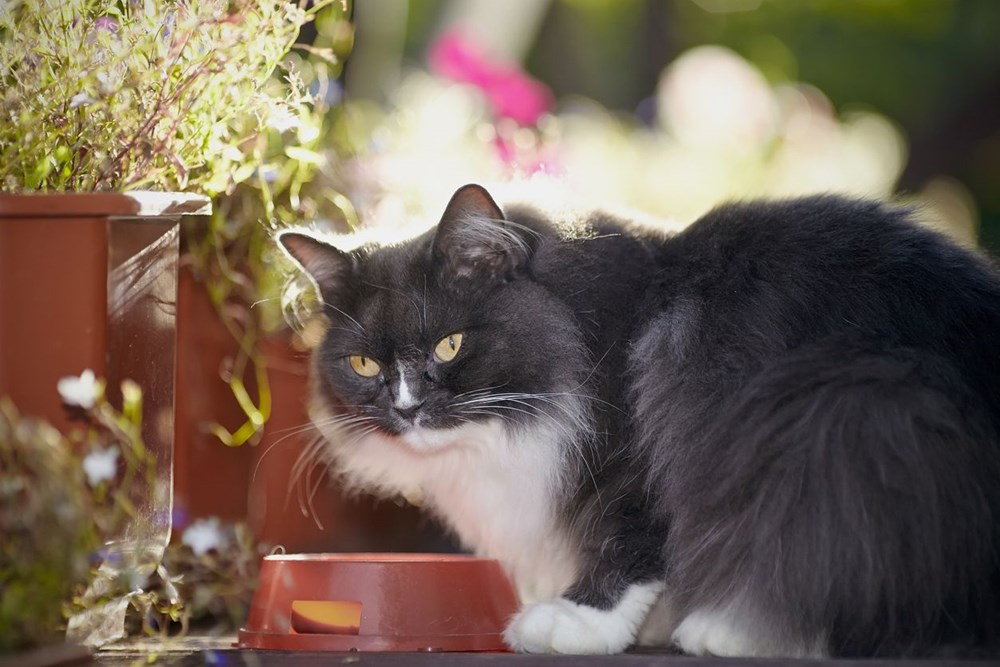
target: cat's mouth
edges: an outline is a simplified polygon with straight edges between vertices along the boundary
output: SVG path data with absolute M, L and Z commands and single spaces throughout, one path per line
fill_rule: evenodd
M 383 429 L 394 436 L 401 436 L 412 431 L 436 431 L 452 429 L 472 420 L 453 417 L 445 413 L 438 411 L 431 412 L 425 409 L 403 410 L 394 407 L 385 412 L 382 421 Z
M 428 421 L 427 415 L 419 411 L 407 411 L 391 408 L 388 414 L 388 423 L 391 432 L 395 435 L 401 435 L 411 430 L 420 428 L 422 425 L 426 425 Z
M 386 432 L 395 439 L 415 451 L 424 452 L 434 451 L 460 444 L 462 440 L 461 431 L 462 421 L 457 419 L 449 419 L 444 416 L 432 416 L 425 413 L 417 413 L 410 417 L 402 417 L 398 415 L 389 415 L 389 423 Z

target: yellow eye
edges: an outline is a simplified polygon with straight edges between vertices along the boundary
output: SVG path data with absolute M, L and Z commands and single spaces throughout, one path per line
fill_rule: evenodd
M 461 346 L 463 338 L 463 333 L 454 333 L 440 340 L 435 347 L 434 354 L 437 360 L 443 362 L 449 362 L 455 358 Z
M 357 355 L 353 355 L 349 357 L 351 368 L 359 375 L 365 377 L 376 377 L 380 372 L 380 365 L 372 359 L 368 357 Z

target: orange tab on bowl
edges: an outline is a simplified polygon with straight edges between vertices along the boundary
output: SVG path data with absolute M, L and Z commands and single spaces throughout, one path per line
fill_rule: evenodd
M 358 635 L 360 628 L 362 603 L 354 601 L 323 601 L 293 600 L 291 611 L 291 627 L 297 633 L 349 635 Z

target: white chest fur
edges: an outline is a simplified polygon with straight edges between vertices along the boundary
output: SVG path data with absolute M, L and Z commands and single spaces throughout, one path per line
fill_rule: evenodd
M 400 440 L 372 434 L 356 440 L 340 432 L 326 432 L 335 464 L 350 485 L 385 495 L 402 494 L 410 498 L 423 498 L 425 506 L 446 522 L 465 545 L 480 555 L 500 560 L 514 580 L 525 602 L 556 596 L 575 579 L 578 551 L 556 522 L 555 498 L 561 483 L 563 453 L 554 431 L 542 426 L 510 432 L 498 420 L 441 431 L 415 429 Z M 325 423 L 320 415 L 315 415 L 317 423 Z

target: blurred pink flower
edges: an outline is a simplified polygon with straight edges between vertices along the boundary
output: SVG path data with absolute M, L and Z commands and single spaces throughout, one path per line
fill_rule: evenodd
M 119 29 L 118 21 L 112 17 L 102 17 L 95 20 L 94 25 L 94 29 L 107 31 L 113 33 L 117 33 Z
M 518 147 L 517 142 L 508 137 L 498 133 L 493 142 L 497 157 L 507 168 L 508 176 L 515 177 L 532 176 L 538 174 L 545 174 L 551 176 L 560 176 L 565 175 L 565 169 L 557 148 L 538 141 L 529 146 L 523 147 Z
M 430 69 L 440 76 L 456 81 L 473 85 L 483 91 L 498 117 L 511 119 L 522 125 L 532 125 L 553 106 L 553 95 L 545 85 L 534 79 L 518 68 L 492 62 L 455 30 L 443 34 L 432 47 L 429 54 Z

